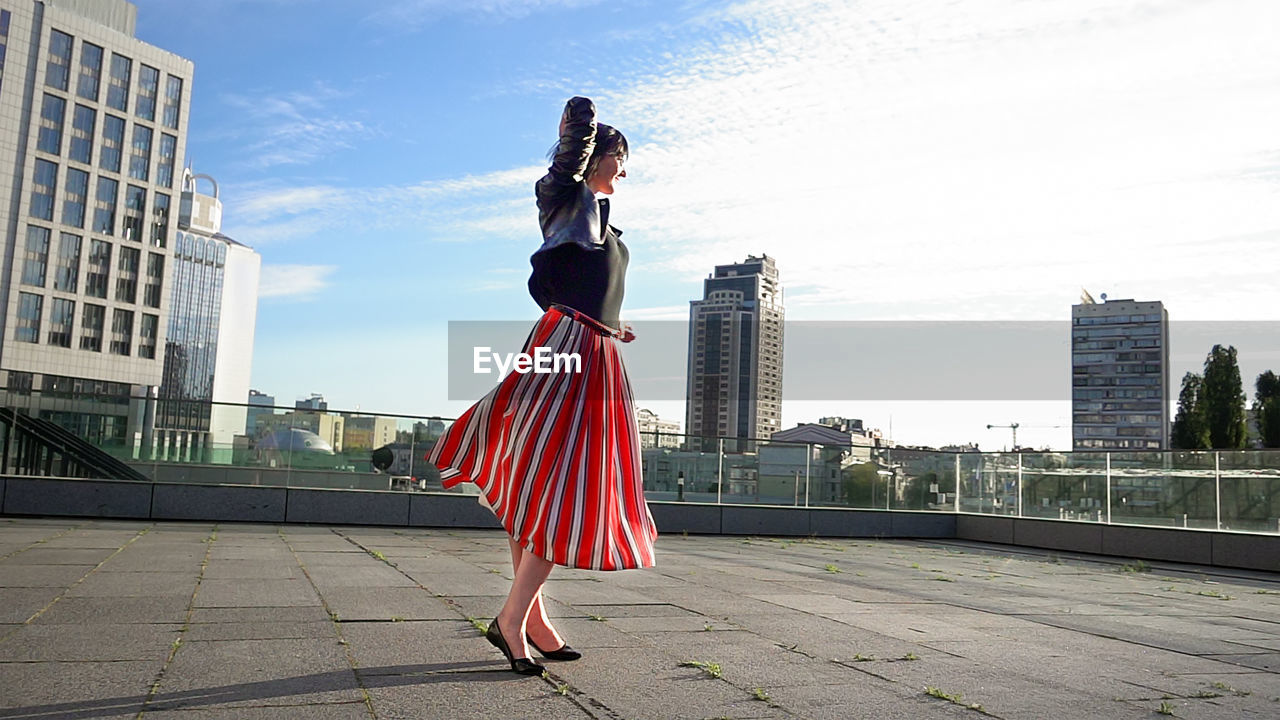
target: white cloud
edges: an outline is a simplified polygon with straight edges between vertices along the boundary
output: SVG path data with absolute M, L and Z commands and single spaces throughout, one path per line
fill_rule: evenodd
M 700 276 L 715 264 L 766 251 L 778 259 L 791 308 L 804 313 L 840 312 L 884 316 L 947 316 L 955 312 L 1010 317 L 1059 317 L 1083 284 L 1178 304 L 1192 312 L 1245 313 L 1280 306 L 1280 296 L 1243 308 L 1233 293 L 1186 294 L 1189 282 L 1232 287 L 1241 279 L 1260 282 L 1280 258 L 1280 243 L 1255 242 L 1248 257 L 1217 251 L 1217 238 L 1280 229 L 1280 203 L 1276 202 L 1274 128 L 1280 121 L 1280 51 L 1271 31 L 1280 20 L 1275 3 L 1080 2 L 845 3 L 788 1 L 739 3 L 724 18 L 736 39 L 683 54 L 666 67 L 595 98 L 605 119 L 648 140 L 632 150 L 629 185 L 614 203 L 619 223 L 659 251 L 633 256 L 643 270 Z
M 280 298 L 309 299 L 329 285 L 329 278 L 336 270 L 336 266 L 322 265 L 264 264 L 261 269 L 259 292 L 259 298 Z
M 294 91 L 282 94 L 272 91 L 222 95 L 220 99 L 244 120 L 239 127 L 227 131 L 234 137 L 244 142 L 244 163 L 250 167 L 263 168 L 284 165 L 306 164 L 339 150 L 353 148 L 355 140 L 376 135 L 377 131 L 359 120 L 350 118 L 342 111 L 331 109 L 332 104 L 347 97 L 348 93 L 317 82 L 309 91 Z

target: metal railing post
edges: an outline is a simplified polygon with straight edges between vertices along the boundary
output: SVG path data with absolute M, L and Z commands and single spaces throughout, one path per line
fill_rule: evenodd
M 811 460 L 813 449 L 813 444 L 806 444 L 806 456 L 805 479 L 806 483 L 805 494 L 805 508 L 809 507 L 811 472 Z
M 1022 514 L 1023 492 L 1023 458 L 1022 453 L 1018 453 L 1017 458 L 1017 465 L 1016 488 L 1017 495 L 1016 500 L 1016 516 L 1021 518 Z
M 1111 524 L 1111 511 L 1112 479 L 1111 453 L 1107 452 L 1105 455 L 1106 466 L 1105 485 L 1105 523 Z
M 722 504 L 723 474 L 724 452 L 724 437 L 718 439 L 718 461 L 717 484 L 717 504 Z
M 1220 452 L 1216 450 L 1214 454 L 1215 464 L 1214 476 L 1215 482 L 1215 493 L 1216 529 L 1221 531 L 1222 527 L 1222 511 L 1221 484 L 1220 457 Z
M 953 501 L 954 507 L 954 512 L 960 512 L 960 500 L 961 478 L 961 457 L 958 452 L 955 456 L 955 489 Z

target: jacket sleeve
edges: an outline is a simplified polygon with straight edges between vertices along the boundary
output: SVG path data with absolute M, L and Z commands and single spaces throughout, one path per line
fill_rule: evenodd
M 558 145 L 549 170 L 537 184 L 538 201 L 541 206 L 575 183 L 581 182 L 595 145 L 596 133 L 596 110 L 592 101 L 584 97 L 574 97 L 567 102 L 560 124 L 560 135 Z

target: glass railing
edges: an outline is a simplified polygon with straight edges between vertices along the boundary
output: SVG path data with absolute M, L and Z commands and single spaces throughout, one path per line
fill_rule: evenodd
M 847 444 L 816 444 L 641 432 L 642 474 L 646 497 L 656 501 L 961 513 L 1280 534 L 1280 450 L 1203 451 L 962 453 L 877 446 L 873 440 Z M 1 393 L 0 400 L 62 426 L 130 465 L 152 481 L 376 490 L 443 491 L 438 470 L 424 458 L 451 421 L 445 418 L 213 403 L 147 406 L 145 398 L 115 398 L 105 403 L 72 393 Z M 390 465 L 375 468 L 373 450 L 388 448 Z M 465 482 L 451 492 L 475 493 L 475 486 Z M 143 431 L 149 412 L 157 419 L 153 430 Z

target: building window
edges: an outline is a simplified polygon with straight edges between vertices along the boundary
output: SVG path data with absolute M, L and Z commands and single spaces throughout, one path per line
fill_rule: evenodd
M 68 167 L 65 184 L 62 218 L 62 223 L 79 228 L 83 228 L 86 207 L 89 176 L 87 172 Z
M 149 253 L 148 258 L 146 278 L 146 284 L 144 288 L 144 305 L 153 308 L 160 308 L 164 265 L 164 255 L 157 253 Z
M 28 292 L 18 292 L 18 328 L 14 335 L 14 340 L 20 342 L 40 342 L 40 318 L 41 308 L 45 301 L 44 297 Z
M 111 334 L 110 350 L 112 354 L 128 356 L 131 354 L 131 344 L 133 328 L 133 312 L 116 308 L 113 313 L 112 336 Z
M 91 240 L 90 254 L 86 278 L 86 294 L 92 297 L 107 298 L 108 277 L 110 268 L 112 247 L 110 243 L 98 240 Z
M 71 293 L 76 293 L 78 286 L 78 279 L 81 245 L 82 240 L 80 236 L 61 232 L 55 271 L 54 289 L 60 291 Z
M 117 181 L 104 177 L 99 177 L 96 197 L 93 230 L 106 235 L 114 235 L 114 229 L 118 188 Z
M 159 149 L 157 164 L 157 184 L 168 189 L 173 186 L 174 165 L 176 152 L 176 144 L 177 140 L 175 136 L 162 133 Z
M 87 165 L 91 164 L 94 130 L 96 122 L 96 110 L 78 104 L 74 106 L 72 130 L 69 151 L 69 159 Z
M 135 125 L 132 142 L 132 151 L 129 169 L 129 177 L 146 182 L 149 177 L 149 167 L 151 156 L 151 147 L 153 134 L 151 129 L 141 125 Z
M 29 372 L 8 371 L 7 390 L 13 394 L 22 395 L 30 395 L 33 385 L 33 374 Z M 8 11 L 2 11 L 7 15 Z
M 166 80 L 165 101 L 163 115 L 163 125 L 174 130 L 178 129 L 179 123 L 179 116 L 183 82 L 182 78 L 169 75 Z
M 169 227 L 170 196 L 160 193 L 156 193 L 153 203 L 153 225 L 152 244 L 157 247 L 163 248 L 167 246 L 167 235 Z
M 154 122 L 159 82 L 159 70 L 144 64 L 140 68 L 138 85 L 135 103 L 135 113 L 143 119 Z
M 49 345 L 67 348 L 71 348 L 72 326 L 74 317 L 75 303 L 70 300 L 59 298 L 52 298 L 51 305 L 50 322 L 47 339 Z
M 132 240 L 138 242 L 142 242 L 145 211 L 146 190 L 140 186 L 128 185 L 126 191 L 126 202 L 123 221 L 123 237 L 128 240 Z
M 43 288 L 45 284 L 50 236 L 50 230 L 36 226 L 28 226 L 21 281 L 22 284 Z
M 46 93 L 44 96 L 37 142 L 37 150 L 54 155 L 59 155 L 61 147 L 66 101 L 60 97 Z
M 122 152 L 124 139 L 125 121 L 121 118 L 108 114 L 104 116 L 103 131 L 103 137 L 101 146 L 99 168 L 115 173 L 120 171 Z
M 110 72 L 107 96 L 107 106 L 123 112 L 127 112 L 127 97 L 131 71 L 131 60 L 126 57 L 113 53 L 111 60 Z
M 30 216 L 49 221 L 53 220 L 53 206 L 56 189 L 57 165 L 46 160 L 35 159 L 34 175 L 30 201 Z
M 159 319 L 157 315 L 147 314 L 143 314 L 141 317 L 139 351 L 139 356 L 145 358 L 154 359 L 156 355 L 156 349 L 158 330 L 158 323 Z
M 30 293 L 19 292 L 18 323 L 14 339 L 19 342 L 37 343 L 38 339 L 42 310 L 43 296 Z
M 82 331 L 79 349 L 97 352 L 101 352 L 105 314 L 105 306 L 85 304 L 82 319 Z
M 69 72 L 72 48 L 72 37 L 57 30 L 51 30 L 49 49 L 46 68 L 46 85 L 53 88 L 64 91 L 68 89 Z
M 121 302 L 136 303 L 136 295 L 140 258 L 140 251 L 133 248 L 121 247 L 117 267 L 117 282 L 115 296 L 115 300 Z
M 80 73 L 77 86 L 77 96 L 96 102 L 99 96 L 99 87 L 104 49 L 89 42 L 82 42 L 80 56 Z

